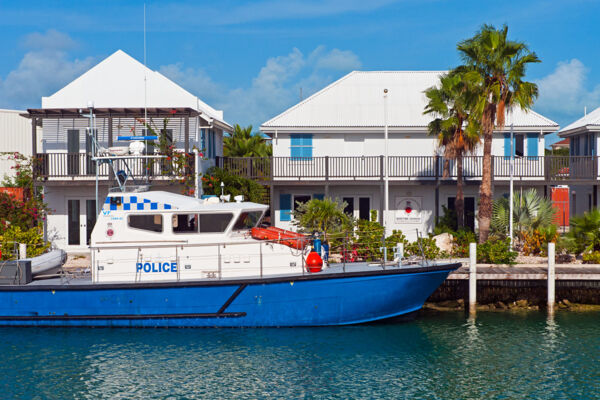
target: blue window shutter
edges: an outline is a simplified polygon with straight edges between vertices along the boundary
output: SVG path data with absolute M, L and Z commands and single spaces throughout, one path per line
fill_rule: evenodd
M 302 136 L 304 137 L 303 144 L 305 146 L 311 146 L 312 148 L 312 135 L 310 134 L 306 134 Z
M 201 131 L 200 142 L 200 146 L 201 150 L 204 154 L 204 156 L 207 156 L 206 137 L 206 133 L 204 128 L 202 128 Z
M 505 158 L 510 158 L 511 154 L 510 150 L 511 146 L 510 134 L 508 133 L 504 133 L 504 154 Z
M 302 149 L 302 147 L 291 147 L 291 157 L 295 159 L 299 158 L 303 156 Z
M 303 144 L 302 141 L 302 135 L 296 134 L 292 134 L 291 137 L 291 146 L 299 146 Z
M 315 199 L 324 200 L 324 194 L 313 194 L 313 198 Z
M 280 221 L 291 221 L 291 210 L 292 212 L 291 205 L 292 199 L 291 194 L 280 194 L 280 200 L 279 198 L 280 206 Z
M 538 155 L 538 134 L 536 133 L 528 133 L 527 136 L 527 156 L 530 157 L 537 157 Z
M 214 130 L 212 133 L 212 156 L 213 158 L 216 157 L 216 136 Z

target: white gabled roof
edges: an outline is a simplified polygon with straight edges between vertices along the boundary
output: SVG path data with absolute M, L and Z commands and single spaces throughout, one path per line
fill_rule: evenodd
M 589 130 L 600 130 L 600 107 L 589 113 L 583 117 L 570 124 L 558 132 L 560 136 L 566 135 L 580 131 Z
M 200 111 L 204 117 L 217 120 L 228 125 L 223 119 L 223 112 L 211 107 L 195 96 L 161 74 L 146 67 L 141 63 L 121 50 L 117 51 L 49 97 L 42 97 L 42 108 L 87 108 L 89 101 L 93 101 L 96 108 L 141 108 L 145 106 L 152 108 L 188 107 Z M 146 99 L 144 99 L 144 81 L 146 77 Z
M 392 128 L 425 128 L 433 117 L 422 114 L 426 104 L 425 90 L 438 84 L 440 75 L 446 71 L 353 71 L 301 102 L 266 122 L 260 128 L 265 132 L 272 132 L 277 128 L 339 128 L 350 127 L 359 128 L 384 127 L 383 100 L 383 89 L 388 88 L 388 125 Z M 513 123 L 515 127 L 530 127 L 543 128 L 554 131 L 559 128 L 555 122 L 533 111 L 525 112 L 516 108 L 507 117 L 506 125 Z

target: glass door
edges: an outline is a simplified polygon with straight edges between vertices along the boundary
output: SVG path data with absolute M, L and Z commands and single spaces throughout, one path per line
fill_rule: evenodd
M 68 213 L 67 227 L 68 245 L 73 246 L 77 246 L 81 244 L 80 237 L 81 220 L 80 211 L 80 199 L 71 199 L 67 201 L 67 215 Z
M 86 223 L 85 232 L 86 244 L 89 245 L 92 231 L 95 225 L 97 217 L 96 210 L 96 199 L 86 199 Z

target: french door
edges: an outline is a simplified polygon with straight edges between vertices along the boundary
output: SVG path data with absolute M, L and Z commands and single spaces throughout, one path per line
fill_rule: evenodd
M 96 211 L 96 203 L 95 199 L 67 199 L 67 243 L 70 248 L 79 247 L 85 247 L 90 244 L 91 233 L 94 227 L 97 218 Z

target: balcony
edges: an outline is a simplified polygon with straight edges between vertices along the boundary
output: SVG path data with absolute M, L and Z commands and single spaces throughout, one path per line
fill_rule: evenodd
M 81 153 L 38 153 L 34 171 L 37 178 L 47 181 L 69 181 L 73 180 L 82 181 L 95 181 L 96 175 L 96 163 L 89 154 Z M 133 156 L 129 158 L 121 158 L 112 161 L 115 171 L 124 171 L 135 178 L 140 178 L 148 176 L 150 180 L 168 180 L 178 176 L 178 171 L 171 162 L 165 159 L 141 159 Z M 114 178 L 113 171 L 107 163 L 99 163 L 98 168 L 98 178 L 104 181 Z M 185 174 L 194 174 L 193 156 L 185 169 Z
M 384 177 L 384 156 L 332 157 L 326 156 L 308 158 L 286 157 L 252 158 L 248 157 L 238 158 L 218 157 L 216 165 L 232 173 L 253 179 L 267 182 L 274 181 L 381 181 Z M 564 183 L 590 183 L 598 181 L 598 156 L 540 156 L 538 157 L 515 157 L 513 174 L 516 180 L 535 182 L 545 182 L 553 184 Z M 420 181 L 455 180 L 457 175 L 456 162 L 435 156 L 390 156 L 388 160 L 390 180 L 405 181 Z M 481 179 L 483 164 L 483 156 L 466 156 L 463 160 L 463 176 L 466 181 L 476 181 Z M 493 177 L 495 181 L 508 181 L 510 177 L 510 158 L 502 156 L 492 156 Z

